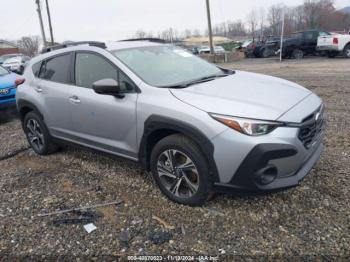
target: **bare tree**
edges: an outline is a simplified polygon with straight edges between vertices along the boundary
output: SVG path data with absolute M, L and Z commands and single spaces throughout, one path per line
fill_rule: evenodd
M 201 35 L 200 30 L 198 29 L 194 29 L 192 35 L 193 36 L 197 37 Z
M 246 30 L 244 25 L 242 21 L 241 20 L 238 20 L 234 21 L 229 21 L 227 24 L 228 35 L 229 37 L 240 36 L 245 36 L 246 34 Z
M 18 45 L 20 49 L 21 53 L 31 57 L 35 56 L 38 52 L 39 48 L 40 38 L 37 36 L 25 36 L 27 37 L 23 37 L 19 40 L 18 41 Z
M 146 38 L 147 34 L 148 33 L 141 29 L 138 29 L 135 33 L 133 37 L 134 38 Z
M 278 5 L 272 5 L 269 9 L 268 14 L 267 18 L 268 17 L 269 24 L 273 35 L 277 35 L 281 33 L 281 23 L 282 19 L 283 7 L 281 4 L 276 4 Z
M 247 20 L 249 26 L 249 30 L 251 33 L 253 38 L 255 37 L 255 33 L 257 28 L 258 22 L 259 17 L 258 16 L 257 12 L 254 8 L 253 11 L 252 9 L 248 15 Z
M 184 37 L 187 38 L 191 37 L 192 35 L 192 31 L 190 29 L 186 29 L 184 32 Z
M 261 7 L 259 13 L 260 30 L 260 37 L 263 38 L 264 36 L 264 31 L 265 15 L 265 9 Z

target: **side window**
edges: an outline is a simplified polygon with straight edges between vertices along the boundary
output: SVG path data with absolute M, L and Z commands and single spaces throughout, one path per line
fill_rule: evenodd
M 90 53 L 77 53 L 76 57 L 75 70 L 75 77 L 76 85 L 81 87 L 92 88 L 94 82 L 102 79 L 109 78 L 113 79 L 118 81 L 118 70 L 105 59 L 98 55 Z
M 70 76 L 69 72 L 70 62 L 70 54 L 64 54 L 66 55 L 62 55 L 46 60 L 42 66 L 39 74 L 39 78 L 55 82 L 66 83 L 70 83 Z
M 42 62 L 39 62 L 35 64 L 32 66 L 33 75 L 34 73 L 35 77 L 38 77 L 39 75 L 40 69 Z
M 312 40 L 314 38 L 313 34 L 314 36 L 313 32 L 306 32 L 304 37 L 305 37 L 306 40 Z

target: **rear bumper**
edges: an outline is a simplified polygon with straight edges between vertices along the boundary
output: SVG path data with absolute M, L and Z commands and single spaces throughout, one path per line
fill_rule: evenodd
M 280 177 L 278 166 L 274 165 L 273 162 L 277 160 L 282 161 L 296 155 L 297 153 L 297 149 L 291 145 L 279 144 L 265 144 L 257 145 L 247 156 L 229 183 L 214 183 L 214 189 L 216 192 L 229 193 L 237 193 L 244 192 L 259 193 L 270 191 L 274 191 L 295 186 L 306 176 L 317 162 L 325 146 L 320 142 L 315 148 L 307 160 L 291 175 L 284 177 Z
M 324 45 L 326 46 L 317 46 L 316 50 L 321 51 L 338 51 L 339 53 L 338 46 L 328 45 Z

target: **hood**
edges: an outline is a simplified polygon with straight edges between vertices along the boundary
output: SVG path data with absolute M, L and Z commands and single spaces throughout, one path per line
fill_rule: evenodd
M 312 92 L 296 84 L 286 80 L 264 75 L 240 71 L 236 71 L 236 74 L 221 78 L 211 81 L 195 85 L 182 89 L 171 89 L 172 94 L 177 98 L 182 101 L 204 111 L 214 113 L 233 116 L 266 120 L 276 120 L 280 116 L 312 93 Z
M 15 85 L 15 81 L 17 78 L 17 74 L 11 73 L 9 74 L 7 74 L 3 76 L 0 76 L 0 88 L 6 88 L 11 87 Z

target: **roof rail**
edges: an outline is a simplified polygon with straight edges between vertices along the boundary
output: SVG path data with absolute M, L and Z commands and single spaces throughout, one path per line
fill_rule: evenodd
M 167 43 L 167 41 L 159 38 L 131 38 L 133 39 L 128 39 L 120 40 L 120 42 L 126 42 L 141 41 L 147 41 L 157 43 Z
M 76 42 L 69 42 L 62 44 L 50 46 L 42 49 L 41 53 L 44 54 L 52 51 L 61 49 L 73 46 L 84 45 L 94 46 L 97 47 L 101 48 L 106 49 L 106 45 L 104 42 L 90 41 L 80 41 Z

